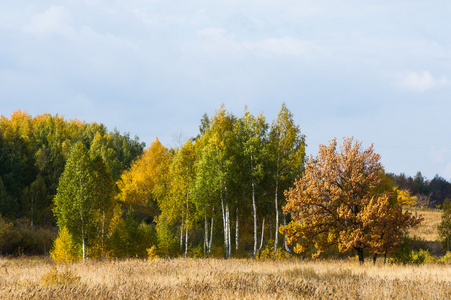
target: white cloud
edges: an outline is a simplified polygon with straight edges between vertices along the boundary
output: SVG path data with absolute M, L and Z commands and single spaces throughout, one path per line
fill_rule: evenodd
M 39 36 L 43 36 L 56 33 L 63 34 L 67 33 L 70 27 L 67 23 L 70 14 L 64 6 L 59 5 L 55 5 L 50 7 L 42 13 L 34 16 L 31 20 L 27 26 L 23 27 L 23 31 L 30 33 L 35 34 Z
M 247 41 L 249 40 L 239 41 L 235 36 L 235 35 L 221 28 L 208 27 L 198 31 L 198 36 L 205 42 L 212 44 L 220 44 L 222 51 L 239 51 L 243 53 L 250 53 L 265 56 L 289 56 L 291 57 L 306 56 L 310 57 L 324 52 L 321 48 L 312 42 L 295 38 L 290 36 L 279 38 L 268 38 L 257 41 Z
M 449 84 L 449 81 L 447 77 L 443 76 L 439 78 L 435 78 L 427 71 L 416 72 L 412 71 L 408 71 L 397 75 L 397 86 L 402 89 L 405 90 L 417 92 L 423 92 L 433 88 L 445 86 Z
M 269 38 L 264 40 L 260 42 L 252 43 L 244 43 L 245 47 L 251 50 L 261 50 L 265 52 L 279 55 L 296 56 L 310 55 L 311 54 L 322 52 L 321 48 L 315 44 L 311 42 L 298 39 L 288 36 L 289 37 L 277 38 Z

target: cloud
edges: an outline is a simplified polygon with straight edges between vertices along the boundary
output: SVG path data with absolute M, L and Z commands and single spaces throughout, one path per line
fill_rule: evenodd
M 289 36 L 288 37 L 278 38 L 269 38 L 264 40 L 260 42 L 252 43 L 244 43 L 245 47 L 250 50 L 258 50 L 273 54 L 291 56 L 303 56 L 312 54 L 322 52 L 321 48 L 315 44 L 311 42 L 302 40 Z
M 58 5 L 53 5 L 43 12 L 43 13 L 35 15 L 31 20 L 28 25 L 24 26 L 23 29 L 26 32 L 34 34 L 42 37 L 43 36 L 54 34 L 56 33 L 65 35 L 70 28 L 67 23 L 66 23 L 68 19 L 70 14 L 64 6 Z
M 239 41 L 234 34 L 231 33 L 222 28 L 218 28 L 208 27 L 197 32 L 201 40 L 211 45 L 214 44 L 223 50 L 227 52 L 240 51 L 241 53 L 254 54 L 266 57 L 271 56 L 276 56 L 299 57 L 299 56 L 310 57 L 319 53 L 323 53 L 322 49 L 317 45 L 312 42 L 295 38 L 296 37 L 289 36 L 278 38 L 270 38 L 254 41 L 245 40 Z
M 447 77 L 443 76 L 439 78 L 434 77 L 427 71 L 416 72 L 412 71 L 408 71 L 397 75 L 397 81 L 396 85 L 400 88 L 404 90 L 416 92 L 423 92 L 431 89 L 448 85 L 450 81 L 449 81 Z

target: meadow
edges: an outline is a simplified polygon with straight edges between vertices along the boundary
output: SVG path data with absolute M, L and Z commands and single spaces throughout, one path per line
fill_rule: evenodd
M 70 264 L 54 264 L 49 258 L 1 258 L 0 263 L 0 299 L 451 299 L 451 266 L 444 264 L 426 264 L 418 266 L 404 266 L 388 264 L 375 264 L 367 263 L 361 267 L 355 260 L 330 260 L 326 261 L 296 260 L 275 261 L 267 260 L 256 261 L 252 260 L 188 259 L 179 258 L 170 260 L 157 259 L 152 261 L 137 260 L 107 261 L 89 261 Z

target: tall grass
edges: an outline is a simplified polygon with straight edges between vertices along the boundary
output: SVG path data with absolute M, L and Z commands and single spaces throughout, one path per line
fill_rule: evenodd
M 0 299 L 270 299 L 445 299 L 451 299 L 451 267 L 444 265 L 401 266 L 395 265 L 376 265 L 368 264 L 361 266 L 355 261 L 268 261 L 201 259 L 183 259 L 143 261 L 139 260 L 111 261 L 91 261 L 65 265 L 55 265 L 47 259 L 0 259 Z

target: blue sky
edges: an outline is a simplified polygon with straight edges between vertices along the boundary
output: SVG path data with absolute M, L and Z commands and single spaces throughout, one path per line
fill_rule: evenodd
M 353 136 L 367 146 L 374 142 L 375 151 L 381 155 L 386 171 L 414 176 L 418 170 L 430 180 L 437 174 L 451 181 L 451 98 L 451 3 L 447 1 L 350 1 L 258 0 L 248 1 L 195 0 L 187 1 L 160 0 L 96 1 L 43 1 L 0 1 L 0 114 L 7 116 L 19 108 L 33 115 L 45 112 L 92 122 L 104 123 L 107 127 L 136 135 L 149 146 L 156 136 L 168 146 L 176 146 L 179 135 L 186 138 L 197 135 L 199 120 L 205 112 L 211 116 L 221 103 L 237 116 L 241 116 L 246 104 L 254 115 L 263 112 L 270 123 L 275 117 L 285 101 L 307 139 L 308 153 L 315 154 L 319 144 L 327 143 L 334 137 Z

